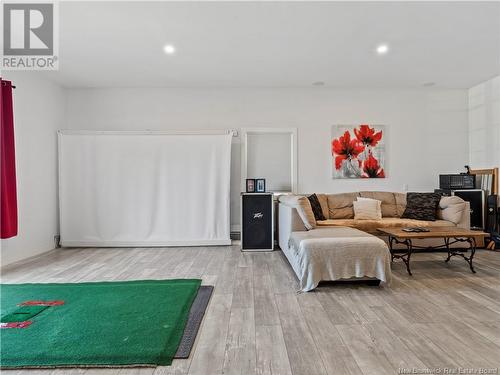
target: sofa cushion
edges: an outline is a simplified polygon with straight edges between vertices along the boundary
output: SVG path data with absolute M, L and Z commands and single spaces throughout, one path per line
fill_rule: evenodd
M 377 220 L 382 218 L 381 205 L 381 201 L 373 199 L 367 198 L 357 197 L 357 200 L 353 202 L 354 216 L 354 220 Z
M 401 217 L 403 214 L 406 208 L 406 193 L 395 192 L 394 194 L 396 203 L 397 215 L 397 217 Z
M 327 219 L 329 218 L 329 212 L 328 203 L 328 199 L 326 194 L 320 194 L 316 193 L 316 195 L 320 203 L 324 217 Z
M 466 205 L 465 201 L 461 198 L 457 196 L 447 196 L 445 197 L 441 197 L 437 214 L 438 219 L 442 219 L 458 224 L 461 220 L 463 216 L 466 209 Z
M 390 192 L 377 192 L 363 191 L 359 193 L 360 198 L 361 197 L 379 200 L 382 202 L 381 209 L 382 207 L 382 217 L 398 217 L 396 199 L 394 193 Z
M 407 203 L 406 208 L 402 216 L 402 218 L 421 220 L 432 221 L 436 220 L 437 210 L 441 197 L 441 195 L 437 193 L 415 193 L 407 193 Z
M 379 234 L 376 228 L 389 228 L 412 227 L 416 226 L 429 228 L 434 227 L 451 227 L 455 226 L 452 222 L 444 220 L 429 221 L 395 218 L 383 218 L 379 220 L 366 220 L 344 219 L 331 219 L 317 222 L 317 227 L 320 228 L 332 226 L 345 226 L 354 228 L 373 234 Z
M 353 219 L 354 217 L 353 202 L 359 194 L 356 192 L 352 193 L 330 194 L 327 195 L 328 200 L 329 214 L 329 219 Z
M 279 197 L 279 202 L 296 209 L 299 216 L 302 220 L 307 231 L 316 227 L 316 220 L 310 203 L 307 197 L 298 195 L 283 195 Z
M 321 205 L 316 194 L 313 194 L 307 197 L 311 205 L 315 219 L 318 220 L 326 220 L 326 218 L 323 213 L 321 206 Z

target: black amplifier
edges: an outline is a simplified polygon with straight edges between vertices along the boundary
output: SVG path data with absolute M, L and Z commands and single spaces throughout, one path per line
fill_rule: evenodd
M 255 250 L 258 251 L 272 251 L 274 248 L 274 204 L 273 193 L 241 193 L 241 211 L 242 215 L 241 220 L 241 242 L 243 251 Z
M 450 190 L 471 189 L 475 189 L 476 176 L 471 174 L 445 174 L 443 175 L 439 175 L 439 188 L 445 190 Z

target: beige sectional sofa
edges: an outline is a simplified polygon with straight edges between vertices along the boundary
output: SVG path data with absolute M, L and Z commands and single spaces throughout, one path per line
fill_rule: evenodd
M 320 203 L 323 214 L 327 219 L 322 221 L 316 221 L 306 195 L 284 195 L 279 197 L 279 226 L 278 231 L 280 248 L 287 247 L 291 233 L 295 231 L 311 230 L 317 228 L 344 226 L 354 228 L 380 237 L 377 228 L 405 227 L 438 227 L 453 226 L 470 229 L 469 203 L 456 196 L 442 198 L 438 208 L 436 221 L 424 221 L 401 218 L 406 206 L 406 194 L 395 192 L 382 192 L 362 191 L 349 193 L 333 194 L 316 194 Z M 359 197 L 363 197 L 381 200 L 382 220 L 358 220 L 354 219 L 353 201 Z M 439 239 L 415 241 L 415 246 L 435 246 L 444 244 Z M 465 246 L 458 243 L 457 247 Z

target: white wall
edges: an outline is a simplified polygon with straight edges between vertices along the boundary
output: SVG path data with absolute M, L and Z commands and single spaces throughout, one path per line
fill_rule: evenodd
M 285 192 L 289 192 L 293 190 L 292 181 L 292 154 L 291 133 L 247 133 L 247 150 L 246 154 L 247 158 L 246 163 L 247 167 L 247 171 L 246 175 L 250 178 L 262 178 L 266 179 L 266 190 L 270 191 Z
M 17 87 L 14 91 L 13 98 L 16 151 L 17 192 L 19 225 L 18 236 L 1 241 L 1 264 L 5 265 L 40 253 L 54 248 L 54 235 L 58 233 L 57 167 L 57 145 L 56 130 L 64 127 L 65 103 L 64 89 L 45 79 L 38 72 L 4 72 L 3 77 L 8 80 L 12 80 Z
M 500 166 L 500 75 L 485 82 L 475 86 L 469 89 L 469 123 L 470 165 L 474 168 L 491 168 Z
M 337 192 L 359 190 L 383 190 L 402 191 L 407 184 L 410 191 L 431 190 L 438 186 L 438 173 L 461 171 L 468 160 L 468 90 L 355 90 L 316 88 L 308 89 L 177 89 L 146 88 L 142 89 L 68 89 L 67 128 L 74 129 L 106 130 L 242 128 L 257 127 L 298 127 L 298 188 L 300 192 Z M 352 124 L 369 123 L 384 124 L 388 126 L 386 179 L 336 180 L 331 179 L 330 128 L 332 124 Z M 240 151 L 239 138 L 233 141 L 232 196 L 232 225 L 238 225 L 240 180 Z

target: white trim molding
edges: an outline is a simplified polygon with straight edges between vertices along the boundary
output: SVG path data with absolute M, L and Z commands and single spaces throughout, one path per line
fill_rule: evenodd
M 297 128 L 241 128 L 241 190 L 242 192 L 246 191 L 247 168 L 248 146 L 248 134 L 290 134 L 291 152 L 291 183 L 292 191 L 276 192 L 277 193 L 296 193 L 298 186 L 298 156 Z
M 176 241 L 148 242 L 136 241 L 128 241 L 124 242 L 120 241 L 73 241 L 64 241 L 63 247 L 163 247 L 208 246 L 225 246 L 233 244 L 231 240 L 206 240 L 200 241 L 196 240 Z

